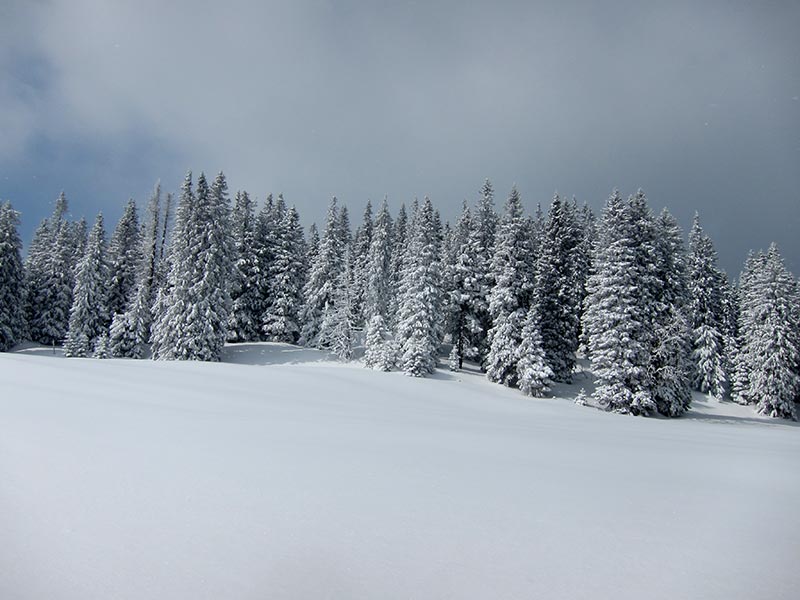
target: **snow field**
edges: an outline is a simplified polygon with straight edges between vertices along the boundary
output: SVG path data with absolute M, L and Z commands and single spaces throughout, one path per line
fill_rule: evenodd
M 0 357 L 0 599 L 203 598 L 695 598 L 712 599 L 795 598 L 800 587 L 796 561 L 800 553 L 800 479 L 796 468 L 800 445 L 797 425 L 754 417 L 750 408 L 699 401 L 686 417 L 677 420 L 630 418 L 581 407 L 564 398 L 530 399 L 469 372 L 418 379 L 329 362 L 320 352 L 278 344 L 227 346 L 222 364 L 60 358 L 35 349 Z M 560 395 L 577 395 L 580 383 L 555 388 Z

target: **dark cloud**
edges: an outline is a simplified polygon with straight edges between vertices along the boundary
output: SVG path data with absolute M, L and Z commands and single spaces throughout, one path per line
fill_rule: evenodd
M 156 177 L 175 188 L 186 168 L 227 171 L 233 188 L 243 187 L 260 196 L 282 190 L 308 222 L 322 218 L 329 196 L 337 193 L 357 215 L 367 198 L 377 200 L 387 193 L 394 205 L 429 193 L 448 217 L 454 215 L 463 198 L 473 199 L 484 177 L 493 178 L 500 198 L 516 181 L 529 206 L 547 203 L 555 190 L 599 207 L 615 185 L 627 194 L 644 187 L 656 209 L 667 204 L 685 225 L 699 209 L 728 269 L 737 272 L 747 250 L 777 240 L 794 271 L 800 270 L 800 195 L 800 42 L 800 3 L 668 2 L 487 3 L 437 2 L 372 3 L 346 2 L 106 2 L 67 0 L 37 4 L 11 3 L 3 28 L 15 33 L 0 44 L 0 123 L 9 128 L 0 142 L 0 193 L 35 217 L 25 220 L 31 229 L 63 186 L 73 199 L 73 211 L 89 215 L 101 206 L 113 217 L 130 193 L 142 198 Z

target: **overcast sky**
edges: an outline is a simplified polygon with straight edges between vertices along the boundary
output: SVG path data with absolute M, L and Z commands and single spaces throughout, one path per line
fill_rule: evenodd
M 388 193 L 392 208 L 428 194 L 448 219 L 455 216 L 463 199 L 473 201 L 486 176 L 495 184 L 498 208 L 515 182 L 529 208 L 548 204 L 555 191 L 600 208 L 614 186 L 627 195 L 643 187 L 656 211 L 667 205 L 686 227 L 697 209 L 720 254 L 722 266 L 737 275 L 747 251 L 777 241 L 791 269 L 800 272 L 800 2 L 620 2 L 413 2 L 296 1 L 280 2 L 127 0 L 1 0 L 0 5 L 0 199 L 9 200 L 22 212 L 25 241 L 64 188 L 74 217 L 92 218 L 101 209 L 112 227 L 129 195 L 142 204 L 157 178 L 168 191 L 177 189 L 186 169 L 226 172 L 232 192 L 243 188 L 259 198 L 278 191 L 298 207 L 305 224 L 321 220 L 333 194 L 349 206 L 355 224 L 368 198 L 378 203 Z

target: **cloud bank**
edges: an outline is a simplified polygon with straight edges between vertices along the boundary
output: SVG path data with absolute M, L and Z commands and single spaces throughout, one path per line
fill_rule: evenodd
M 738 268 L 748 247 L 763 247 L 775 238 L 789 258 L 800 255 L 798 207 L 800 203 L 800 44 L 797 40 L 800 4 L 770 3 L 500 2 L 466 6 L 460 2 L 361 3 L 357 2 L 232 2 L 55 0 L 50 2 L 6 4 L 0 28 L 0 196 L 16 202 L 31 229 L 63 186 L 72 199 L 73 213 L 89 215 L 100 208 L 115 217 L 129 193 L 142 197 L 157 178 L 175 189 L 186 169 L 225 170 L 233 188 L 245 188 L 259 196 L 281 190 L 308 222 L 321 218 L 330 195 L 339 195 L 357 215 L 368 198 L 377 201 L 387 193 L 394 207 L 426 193 L 452 218 L 464 198 L 473 199 L 485 176 L 494 180 L 500 201 L 516 182 L 529 207 L 547 203 L 555 190 L 599 207 L 615 185 L 627 194 L 642 186 L 656 209 L 667 204 L 685 225 L 698 208 L 729 269 Z

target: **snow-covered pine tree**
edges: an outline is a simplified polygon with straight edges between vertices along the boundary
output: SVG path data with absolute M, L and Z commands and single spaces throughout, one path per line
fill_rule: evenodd
M 159 236 L 161 195 L 160 184 L 157 183 L 148 204 L 146 220 L 141 238 L 140 262 L 137 266 L 136 279 L 132 297 L 124 313 L 115 315 L 112 320 L 108 345 L 109 354 L 116 357 L 142 358 L 149 342 L 153 316 L 153 304 L 156 292 L 158 266 L 160 259 Z
M 384 319 L 380 314 L 375 314 L 368 322 L 366 330 L 366 336 L 364 360 L 364 366 L 371 369 L 383 371 L 390 371 L 395 365 L 396 361 L 397 345 L 391 336 Z
M 717 255 L 710 238 L 704 233 L 699 220 L 699 215 L 695 215 L 689 238 L 689 259 L 688 263 L 689 295 L 688 315 L 691 331 L 693 378 L 693 387 L 700 392 L 709 393 L 716 398 L 720 399 L 724 396 L 728 383 L 726 364 L 724 303 L 723 296 L 727 277 L 717 268 Z
M 392 234 L 393 226 L 386 198 L 383 202 L 373 225 L 371 241 L 367 255 L 365 269 L 364 314 L 368 323 L 375 316 L 381 316 L 384 328 L 389 321 L 393 282 L 392 268 L 393 258 Z
M 733 360 L 734 373 L 731 388 L 732 399 L 741 404 L 749 404 L 753 401 L 749 398 L 750 380 L 749 375 L 752 368 L 752 360 L 748 353 L 750 348 L 745 340 L 754 336 L 755 323 L 752 318 L 755 314 L 759 300 L 755 283 L 756 279 L 756 273 L 761 269 L 766 258 L 763 252 L 756 254 L 750 251 L 739 279 L 738 288 L 736 297 L 737 301 L 737 336 L 736 343 L 737 351 Z
M 453 345 L 452 355 L 453 365 L 458 369 L 462 368 L 464 358 L 480 360 L 479 347 L 483 324 L 480 315 L 475 309 L 486 299 L 478 298 L 484 292 L 476 269 L 477 247 L 473 242 L 473 236 L 475 229 L 469 208 L 465 203 L 462 209 L 462 213 L 452 233 L 450 255 L 445 271 L 445 280 L 448 284 L 447 303 L 448 308 L 447 331 Z
M 528 308 L 528 295 L 531 282 L 530 262 L 530 231 L 526 224 L 520 195 L 514 186 L 506 202 L 497 234 L 490 278 L 495 284 L 489 295 L 489 310 L 492 317 L 492 326 L 489 332 L 489 350 L 485 364 L 487 379 L 508 386 L 515 385 L 517 381 L 517 350 L 522 342 L 522 332 Z
M 306 250 L 300 218 L 294 206 L 286 211 L 280 226 L 270 274 L 270 284 L 272 291 L 272 302 L 263 316 L 262 332 L 267 339 L 294 344 L 298 342 L 300 335 L 300 311 L 302 307 L 302 296 L 306 272 L 305 256 Z
M 107 291 L 108 270 L 104 224 L 102 214 L 98 214 L 89 236 L 84 256 L 78 264 L 73 295 L 73 302 L 70 312 L 69 326 L 64 345 L 65 357 L 85 357 L 90 356 L 99 337 L 107 332 L 109 323 Z
M 74 283 L 76 231 L 65 218 L 67 211 L 67 201 L 63 191 L 58 197 L 52 216 L 41 224 L 37 230 L 30 248 L 26 263 L 27 317 L 31 339 L 43 344 L 61 344 L 68 328 Z
M 800 397 L 800 320 L 797 283 L 791 273 L 786 269 L 776 246 L 772 244 L 763 259 L 756 262 L 751 283 L 755 302 L 750 303 L 744 308 L 748 322 L 743 339 L 743 350 L 749 366 L 747 400 L 755 404 L 758 414 L 797 420 L 796 402 Z
M 310 267 L 310 271 L 303 290 L 304 303 L 301 313 L 301 332 L 300 343 L 307 346 L 317 346 L 325 306 L 333 303 L 334 286 L 343 269 L 343 250 L 339 214 L 335 196 L 330 203 L 326 223 L 326 227 L 319 245 L 319 249 Z
M 270 277 L 278 243 L 278 230 L 280 222 L 277 216 L 276 206 L 272 194 L 268 194 L 264 205 L 257 215 L 254 245 L 256 257 L 257 275 L 254 292 L 256 297 L 256 304 L 259 308 L 258 313 L 262 326 L 264 314 L 273 302 Z M 267 340 L 262 334 L 261 339 Z
M 650 367 L 654 333 L 652 329 L 654 288 L 653 278 L 655 273 L 653 239 L 654 235 L 652 218 L 642 193 L 624 202 L 615 189 L 607 202 L 604 212 L 594 262 L 594 272 L 589 278 L 583 326 L 588 338 L 588 348 L 597 385 L 595 397 L 601 405 L 616 412 L 643 415 L 651 414 L 657 407 L 653 394 Z
M 109 342 L 109 336 L 107 332 L 103 331 L 94 344 L 92 358 L 99 359 L 107 359 L 110 357 Z
M 522 342 L 517 350 L 517 385 L 524 394 L 537 397 L 543 397 L 550 389 L 548 384 L 554 377 L 554 373 L 548 363 L 541 335 L 541 322 L 537 307 L 533 306 L 527 313 L 525 323 L 522 330 Z
M 470 248 L 469 252 L 474 258 L 476 277 L 480 292 L 473 297 L 470 312 L 477 325 L 473 333 L 471 345 L 477 348 L 478 359 L 484 364 L 489 350 L 489 331 L 492 327 L 493 320 L 489 307 L 489 298 L 492 290 L 495 285 L 493 267 L 495 248 L 495 241 L 499 220 L 494 205 L 494 191 L 490 180 L 486 179 L 483 186 L 473 220 L 473 234 L 470 240 Z
M 544 349 L 547 362 L 553 373 L 554 380 L 569 383 L 575 365 L 578 342 L 580 311 L 580 289 L 578 281 L 578 254 L 581 250 L 581 238 L 575 214 L 570 204 L 564 201 L 556 194 L 553 198 L 547 220 L 541 235 L 541 243 L 538 255 L 534 292 L 534 301 L 538 315 L 542 345 Z
M 339 273 L 334 285 L 332 302 L 327 303 L 323 310 L 323 316 L 318 339 L 318 347 L 327 349 L 343 362 L 352 359 L 354 337 L 353 332 L 354 313 L 352 296 L 354 284 L 353 261 L 350 255 L 350 248 L 346 247 L 343 258 L 344 268 Z
M 364 307 L 367 284 L 369 253 L 373 235 L 373 214 L 371 201 L 367 200 L 362 222 L 357 229 L 353 242 L 353 285 L 352 296 L 354 316 L 354 326 L 359 329 L 364 329 L 366 322 Z
M 394 222 L 392 236 L 392 255 L 391 280 L 389 306 L 389 315 L 386 323 L 388 328 L 396 330 L 399 307 L 399 292 L 402 281 L 402 277 L 403 267 L 405 259 L 406 247 L 408 243 L 408 215 L 404 202 L 398 212 L 397 217 Z
M 25 295 L 25 288 L 24 271 L 21 255 L 22 243 L 18 233 L 19 213 L 15 211 L 9 202 L 0 203 L 0 352 L 8 351 L 20 341 L 25 331 L 24 305 Z
M 578 340 L 579 344 L 577 352 L 586 354 L 587 339 L 582 327 L 582 312 L 585 306 L 585 300 L 587 293 L 586 286 L 593 267 L 594 246 L 597 240 L 597 231 L 594 214 L 588 204 L 584 203 L 580 210 L 578 219 L 581 236 L 581 247 L 578 253 L 578 262 L 576 266 L 576 279 L 575 283 L 580 299 L 581 318 L 579 324 Z
M 373 225 L 372 238 L 367 257 L 365 268 L 366 287 L 364 294 L 364 313 L 367 323 L 365 341 L 365 367 L 387 371 L 393 366 L 395 359 L 388 324 L 390 320 L 390 313 L 393 294 L 392 269 L 393 256 L 392 239 L 393 226 L 386 197 L 383 202 Z
M 231 242 L 230 227 L 230 203 L 226 178 L 223 172 L 219 172 L 212 184 L 207 216 L 201 212 L 202 222 L 205 226 L 204 236 L 208 243 L 199 256 L 204 267 L 204 274 L 202 281 L 206 289 L 201 291 L 200 298 L 208 298 L 203 333 L 211 329 L 207 338 L 212 360 L 219 360 L 227 335 L 227 325 L 231 308 L 230 283 L 234 262 L 234 255 Z M 198 209 L 204 208 L 198 193 Z
M 399 349 L 399 366 L 408 376 L 421 377 L 433 372 L 436 366 L 441 338 L 440 318 L 442 310 L 440 252 L 433 207 L 430 199 L 426 197 L 412 219 L 410 230 L 410 242 L 406 251 L 400 295 L 397 334 Z
M 231 293 L 232 305 L 228 325 L 228 342 L 247 342 L 260 340 L 260 328 L 261 314 L 264 309 L 261 299 L 261 291 L 259 287 L 260 269 L 256 248 L 256 221 L 254 205 L 246 191 L 236 193 L 231 219 L 234 268 L 231 283 Z
M 656 233 L 654 246 L 656 270 L 654 282 L 659 287 L 655 295 L 654 342 L 651 363 L 651 374 L 654 395 L 658 412 L 666 416 L 675 417 L 682 415 L 688 408 L 691 401 L 690 378 L 690 333 L 686 310 L 688 298 L 688 288 L 686 267 L 687 257 L 683 242 L 683 233 L 674 218 L 665 208 L 656 220 Z
M 108 248 L 109 280 L 107 290 L 109 315 L 113 316 L 124 311 L 131 300 L 137 276 L 137 272 L 141 259 L 141 233 L 135 201 L 130 199 L 111 237 Z
M 160 311 L 153 329 L 153 358 L 160 360 L 194 360 L 219 361 L 227 333 L 227 324 L 230 307 L 229 279 L 232 268 L 232 254 L 229 235 L 229 212 L 226 181 L 221 172 L 210 189 L 203 173 L 198 178 L 196 195 L 192 193 L 191 172 L 186 178 L 178 211 L 170 259 L 171 266 L 166 289 L 158 303 Z

